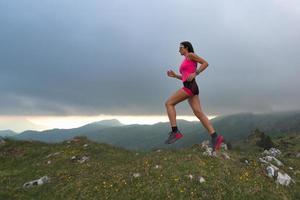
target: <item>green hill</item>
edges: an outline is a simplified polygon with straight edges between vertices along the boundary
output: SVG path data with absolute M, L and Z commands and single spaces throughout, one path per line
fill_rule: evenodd
M 282 148 L 283 154 L 279 159 L 284 163 L 283 169 L 297 182 L 288 186 L 279 185 L 265 175 L 265 167 L 257 160 L 261 156 L 262 148 L 254 148 L 252 143 L 246 148 L 229 150 L 230 159 L 224 159 L 220 156 L 215 158 L 203 155 L 203 150 L 197 145 L 182 149 L 163 149 L 147 152 L 131 151 L 90 141 L 83 137 L 60 143 L 51 144 L 39 142 L 6 140 L 0 144 L 0 199 L 93 199 L 200 199 L 300 199 L 300 193 L 300 159 L 289 152 L 300 152 L 300 138 L 297 134 L 293 136 L 288 136 L 272 139 L 278 148 Z M 50 177 L 50 182 L 29 188 L 23 188 L 23 184 L 29 181 L 37 179 L 43 176 Z M 84 155 L 89 159 L 84 162 L 79 162 Z M 198 181 L 200 176 L 204 178 L 205 182 Z M 245 164 L 244 159 L 249 160 L 249 164 Z
M 0 137 L 12 137 L 16 135 L 17 135 L 17 133 L 13 131 L 9 130 L 0 130 Z
M 159 123 L 151 125 L 140 125 L 136 124 L 132 125 L 122 125 L 116 120 L 107 120 L 105 123 L 99 122 L 88 124 L 82 127 L 71 129 L 53 129 L 40 132 L 34 131 L 26 131 L 13 137 L 13 138 L 21 140 L 35 140 L 45 142 L 61 142 L 76 136 L 85 136 L 91 140 L 102 143 L 105 143 L 131 150 L 138 150 L 149 151 L 160 148 L 168 149 L 169 148 L 186 148 L 198 143 L 205 139 L 209 139 L 209 136 L 207 132 L 199 121 L 190 122 L 183 120 L 177 120 L 179 129 L 181 130 L 184 136 L 179 142 L 171 146 L 163 144 L 164 142 L 170 129 L 169 123 Z M 277 112 L 265 114 L 259 114 L 243 113 L 226 116 L 218 117 L 212 120 L 212 123 L 218 133 L 222 134 L 228 141 L 237 141 L 246 138 L 250 133 L 252 131 L 257 128 L 264 131 L 268 135 L 281 135 L 289 132 L 300 132 L 300 111 L 288 112 Z

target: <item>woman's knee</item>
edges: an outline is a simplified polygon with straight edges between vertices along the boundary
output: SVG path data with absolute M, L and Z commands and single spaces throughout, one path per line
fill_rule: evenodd
M 166 107 L 170 106 L 174 106 L 175 105 L 171 102 L 173 101 L 168 100 L 166 102 L 165 100 L 165 105 Z

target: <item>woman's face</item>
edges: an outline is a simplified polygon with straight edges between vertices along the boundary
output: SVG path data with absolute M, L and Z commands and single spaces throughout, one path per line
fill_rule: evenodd
M 179 51 L 181 55 L 183 55 L 187 52 L 187 48 L 186 48 L 181 44 L 180 43 Z

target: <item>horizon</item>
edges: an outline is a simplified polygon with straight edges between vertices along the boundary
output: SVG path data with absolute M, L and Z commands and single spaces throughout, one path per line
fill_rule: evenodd
M 102 115 L 97 116 L 64 116 L 66 117 L 60 116 L 39 116 L 17 117 L 13 116 L 5 117 L 6 119 L 11 118 L 10 121 L 26 120 L 33 124 L 37 128 L 28 128 L 30 129 L 19 127 L 20 128 L 15 127 L 11 127 L 5 126 L 0 124 L 0 130 L 11 130 L 17 133 L 20 133 L 24 131 L 29 130 L 41 131 L 58 128 L 59 129 L 68 129 L 80 127 L 90 123 L 106 120 L 111 120 L 115 119 L 124 125 L 130 125 L 134 124 L 143 125 L 151 125 L 162 122 L 168 122 L 168 117 L 166 116 L 122 116 Z M 177 120 L 195 121 L 199 121 L 196 117 L 191 115 L 187 116 L 180 115 L 181 116 L 177 116 Z M 218 116 L 208 116 L 209 119 L 212 119 Z M 1 115 L 0 118 L 1 121 Z
M 26 116 L 28 117 L 20 116 L 4 116 L 0 116 L 0 131 L 10 130 L 16 133 L 20 133 L 27 130 L 42 131 L 53 129 L 69 129 L 76 128 L 95 122 L 106 120 L 118 120 L 121 124 L 126 125 L 131 125 L 135 124 L 140 125 L 151 125 L 162 122 L 169 122 L 168 117 L 163 115 L 159 116 L 124 116 L 102 115 L 97 116 Z M 273 114 L 283 114 L 293 112 L 300 112 L 300 109 L 290 110 L 271 112 L 244 112 L 236 113 L 228 115 L 208 115 L 209 120 L 216 118 L 226 116 L 242 114 L 264 115 Z M 179 115 L 176 120 L 197 121 L 201 121 L 193 115 Z M 24 120 L 27 120 L 27 122 L 31 123 L 30 125 L 26 124 L 22 126 L 16 127 L 12 126 L 8 126 L 7 124 L 16 124 L 17 121 L 24 123 Z M 10 120 L 9 123 L 5 122 L 5 120 Z M 29 126 L 31 128 L 24 128 Z

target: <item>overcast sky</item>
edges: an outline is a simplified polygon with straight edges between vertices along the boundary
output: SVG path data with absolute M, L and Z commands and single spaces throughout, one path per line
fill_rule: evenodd
M 166 71 L 172 69 L 179 74 L 179 66 L 183 58 L 178 52 L 179 42 L 186 40 L 192 41 L 196 54 L 208 61 L 209 67 L 197 77 L 203 110 L 209 115 L 221 115 L 242 112 L 264 112 L 300 109 L 300 59 L 300 2 L 296 0 L 250 0 L 246 1 L 228 0 L 224 1 L 214 0 L 203 1 L 199 0 L 153 0 L 149 1 L 135 0 L 112 0 L 108 1 L 96 0 L 42 0 L 1 0 L 0 5 L 0 115 L 97 115 L 101 114 L 122 115 L 166 115 L 164 102 L 172 93 L 182 87 L 182 81 L 167 77 Z M 192 114 L 187 102 L 178 105 L 178 113 L 185 115 Z

